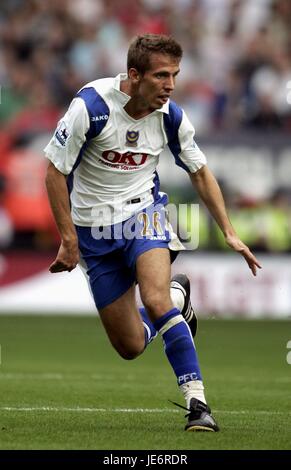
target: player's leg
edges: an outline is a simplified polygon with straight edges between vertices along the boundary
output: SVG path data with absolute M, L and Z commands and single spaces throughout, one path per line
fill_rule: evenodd
M 174 261 L 179 251 L 184 248 L 174 232 L 172 227 L 168 219 L 167 212 L 162 199 L 158 202 L 148 207 L 136 216 L 134 220 L 136 238 L 133 242 L 130 236 L 126 248 L 126 255 L 128 264 L 135 272 L 136 259 L 140 254 L 149 250 L 149 243 L 151 248 L 169 248 L 171 255 L 171 262 Z M 186 275 L 182 274 L 178 274 L 171 279 L 170 290 L 170 295 L 173 305 L 180 310 L 182 315 L 189 325 L 193 338 L 195 337 L 197 328 L 197 319 L 191 303 L 190 294 L 190 283 Z M 150 319 L 147 310 L 141 307 L 140 312 L 144 323 L 148 328 L 150 335 L 148 341 L 149 343 L 157 334 Z M 161 234 L 164 238 L 161 242 Z
M 174 307 L 170 294 L 170 277 L 171 273 L 170 268 L 170 259 L 169 250 L 165 248 L 153 248 L 142 253 L 137 257 L 136 266 L 137 279 L 139 284 L 140 293 L 143 304 L 147 311 L 151 321 L 158 320 L 165 312 L 174 308 Z
M 114 270 L 111 269 L 112 265 L 109 260 L 104 257 L 102 261 L 102 266 L 96 264 L 90 274 L 90 286 L 93 297 L 101 319 L 111 343 L 120 355 L 126 359 L 133 359 L 141 353 L 152 339 L 157 336 L 157 332 L 153 325 L 149 320 L 143 308 L 138 310 L 135 293 L 136 278 L 128 267 L 119 265 L 116 254 L 114 261 Z M 97 270 L 100 274 L 100 269 L 102 270 L 102 274 L 95 278 L 94 274 Z
M 198 320 L 196 314 L 194 310 L 191 302 L 190 293 L 191 289 L 190 282 L 186 274 L 180 273 L 172 277 L 170 285 L 170 292 L 173 303 L 181 312 L 182 315 L 188 324 L 190 328 L 193 339 L 195 338 L 197 332 Z
M 210 410 L 206 403 L 203 384 L 197 355 L 193 339 L 188 325 L 178 309 L 174 307 L 170 295 L 170 259 L 169 250 L 165 248 L 155 248 L 144 252 L 138 256 L 136 263 L 137 277 L 139 284 L 141 298 L 145 306 L 149 316 L 155 327 L 163 337 L 166 355 L 176 375 L 178 384 L 186 400 L 187 410 L 188 408 L 190 413 L 186 430 L 218 431 L 218 427 L 210 413 Z
M 86 277 L 102 322 L 111 343 L 118 353 L 125 359 L 133 359 L 143 352 L 148 343 L 157 335 L 157 332 L 145 313 L 146 321 L 144 321 L 140 312 L 142 309 L 138 309 L 135 295 L 136 283 L 131 274 L 126 268 L 120 269 L 116 264 L 116 270 L 107 272 L 98 277 L 94 281 L 94 272 L 91 270 L 89 278 L 83 265 L 81 265 L 82 270 Z
M 191 302 L 190 293 L 190 282 L 188 278 L 185 274 L 177 274 L 172 277 L 170 284 L 170 296 L 173 304 L 181 313 L 183 317 L 189 325 L 193 339 L 196 335 L 198 322 L 197 317 L 194 310 Z M 155 329 L 151 321 L 145 308 L 143 307 L 139 309 L 144 323 L 145 327 L 148 331 L 148 338 L 147 343 L 151 342 L 157 335 L 158 333 Z
M 93 237 L 93 231 L 88 227 L 77 227 L 80 252 L 81 256 L 79 265 L 83 272 L 86 278 L 97 309 L 108 336 L 113 346 L 122 357 L 126 359 L 133 359 L 143 351 L 148 341 L 150 328 L 143 323 L 136 303 L 135 292 L 136 279 L 133 270 L 126 266 L 120 246 L 122 242 L 104 238 L 97 240 Z M 157 334 L 152 325 L 153 335 Z
M 136 304 L 135 291 L 135 284 L 133 284 L 127 291 L 116 300 L 103 308 L 99 309 L 99 314 L 107 334 L 113 346 L 120 355 L 125 359 L 133 359 L 144 351 L 146 338 L 145 333 L 145 329 L 143 324 Z

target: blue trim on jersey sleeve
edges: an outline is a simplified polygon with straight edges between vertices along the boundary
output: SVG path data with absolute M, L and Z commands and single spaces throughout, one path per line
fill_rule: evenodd
M 159 176 L 156 170 L 154 174 L 155 175 L 153 180 L 154 184 L 154 187 L 152 188 L 152 192 L 154 200 L 154 201 L 158 200 L 159 196 L 160 184 Z
M 76 96 L 82 99 L 85 103 L 89 116 L 90 123 L 90 127 L 86 135 L 87 140 L 91 139 L 98 136 L 106 125 L 109 119 L 110 111 L 108 106 L 105 101 L 97 92 L 94 87 L 87 87 L 78 92 Z
M 85 142 L 81 148 L 79 152 L 78 156 L 71 171 L 68 176 L 66 181 L 69 194 L 70 195 L 72 191 L 73 188 L 74 174 L 75 169 L 77 168 L 81 161 L 82 157 L 84 151 L 88 145 L 88 142 Z
M 169 109 L 169 114 L 164 114 L 164 124 L 166 133 L 168 140 L 168 146 L 175 159 L 175 163 L 189 173 L 190 171 L 189 169 L 183 162 L 178 155 L 181 153 L 181 148 L 178 135 L 179 128 L 182 122 L 183 112 L 181 108 L 174 102 L 170 100 Z
M 154 176 L 153 183 L 154 181 L 154 186 L 152 189 L 152 193 L 154 200 L 154 204 L 160 204 L 167 205 L 168 203 L 168 197 L 166 193 L 160 193 L 160 180 L 157 171 L 154 172 Z

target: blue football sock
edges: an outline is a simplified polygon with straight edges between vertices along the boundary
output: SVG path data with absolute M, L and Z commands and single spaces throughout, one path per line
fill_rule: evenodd
M 146 311 L 143 307 L 139 309 L 142 319 L 144 327 L 145 333 L 145 347 L 156 337 L 158 333 L 153 324 L 150 320 Z
M 171 365 L 176 375 L 178 384 L 181 385 L 187 382 L 195 380 L 202 380 L 198 359 L 193 340 L 189 327 L 178 309 L 174 308 L 166 313 L 160 318 L 154 322 L 154 326 L 161 334 L 163 338 L 166 354 Z

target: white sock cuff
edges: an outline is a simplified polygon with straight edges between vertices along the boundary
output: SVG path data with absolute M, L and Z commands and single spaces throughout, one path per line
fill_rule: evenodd
M 160 328 L 159 333 L 162 335 L 171 328 L 177 324 L 181 322 L 185 322 L 185 321 L 182 315 L 180 314 L 177 315 L 171 318 Z
M 151 336 L 151 331 L 148 325 L 144 322 L 142 322 L 145 329 L 147 333 L 148 338 L 148 342 L 150 342 Z
M 184 290 L 182 286 L 180 284 L 176 283 L 177 287 L 174 287 L 174 281 L 171 282 L 172 285 L 170 289 L 170 293 L 171 299 L 175 307 L 179 309 L 180 311 L 184 308 L 186 292 L 185 291 L 185 295 L 183 295 L 182 288 L 184 292 Z
M 190 381 L 183 384 L 179 386 L 180 389 L 186 401 L 187 406 L 189 409 L 191 398 L 195 398 L 201 401 L 206 404 L 206 399 L 205 399 L 203 382 L 200 380 L 193 380 L 195 381 Z

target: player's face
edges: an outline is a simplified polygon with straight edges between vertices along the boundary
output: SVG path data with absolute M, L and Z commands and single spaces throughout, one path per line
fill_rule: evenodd
M 153 110 L 161 108 L 167 101 L 175 88 L 176 77 L 180 70 L 179 65 L 180 61 L 176 58 L 168 55 L 157 53 L 152 53 L 150 60 L 150 67 L 140 79 L 139 86 L 139 94 L 149 109 Z

